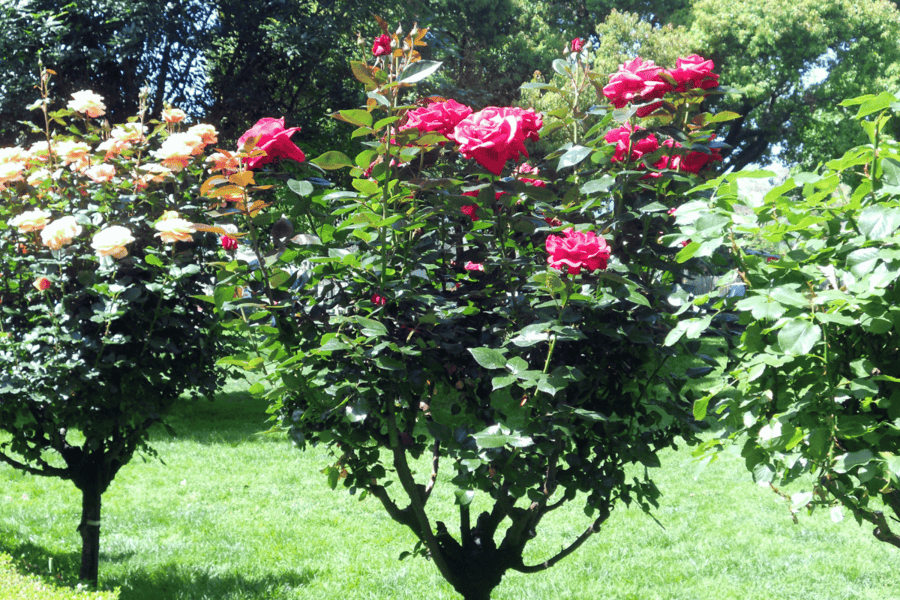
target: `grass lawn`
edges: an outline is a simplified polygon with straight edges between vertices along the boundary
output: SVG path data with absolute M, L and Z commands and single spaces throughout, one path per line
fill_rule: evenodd
M 102 588 L 120 588 L 120 600 L 458 599 L 431 563 L 421 559 L 396 560 L 399 554 L 415 545 L 412 535 L 389 519 L 373 497 L 360 502 L 343 490 L 331 492 L 319 471 L 333 459 L 321 448 L 301 453 L 281 437 L 259 434 L 267 428 L 264 404 L 233 390 L 214 402 L 184 403 L 170 421 L 180 435 L 174 439 L 161 430 L 154 432 L 154 445 L 163 461 L 137 458 L 123 469 L 104 496 L 100 576 Z M 753 485 L 738 455 L 729 455 L 700 471 L 687 449 L 665 452 L 655 480 L 665 495 L 655 515 L 663 528 L 638 509 L 620 506 L 602 529 L 577 552 L 549 570 L 537 575 L 508 574 L 493 596 L 498 599 L 764 600 L 793 598 L 883 600 L 897 596 L 895 584 L 900 567 L 900 554 L 849 518 L 836 525 L 824 511 L 793 524 L 786 503 L 768 489 Z M 72 582 L 78 571 L 80 542 L 77 532 L 81 497 L 70 483 L 24 475 L 0 465 L 0 551 L 12 555 L 17 571 L 43 573 L 50 579 Z M 547 517 L 528 555 L 534 563 L 555 552 L 589 523 L 577 506 Z M 439 485 L 440 500 L 449 507 L 452 488 Z

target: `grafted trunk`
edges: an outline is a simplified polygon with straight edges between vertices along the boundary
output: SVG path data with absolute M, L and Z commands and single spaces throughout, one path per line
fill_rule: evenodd
M 79 579 L 98 585 L 99 571 L 99 562 L 102 488 L 99 481 L 88 483 L 82 490 L 82 516 L 78 530 L 82 538 L 82 554 Z

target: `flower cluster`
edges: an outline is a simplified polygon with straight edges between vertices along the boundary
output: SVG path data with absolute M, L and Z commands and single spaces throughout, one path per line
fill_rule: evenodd
M 647 155 L 652 155 L 662 148 L 676 149 L 684 147 L 680 143 L 671 139 L 666 139 L 661 144 L 655 134 L 640 134 L 644 129 L 639 126 L 626 125 L 610 130 L 605 136 L 605 140 L 611 144 L 615 144 L 615 150 L 611 162 L 632 162 L 639 168 L 647 168 L 642 158 Z M 697 173 L 712 162 L 722 161 L 722 156 L 717 148 L 712 148 L 709 152 L 691 151 L 685 154 L 667 153 L 650 164 L 653 168 L 662 170 L 667 169 L 691 173 Z M 647 178 L 658 177 L 660 173 L 648 173 Z M 706 141 L 710 142 L 714 140 L 715 135 L 709 137 Z
M 652 61 L 644 61 L 638 57 L 621 65 L 619 71 L 610 76 L 609 83 L 603 89 L 604 94 L 616 108 L 622 108 L 629 104 L 644 104 L 637 109 L 637 116 L 642 117 L 649 115 L 662 106 L 662 99 L 668 92 L 683 92 L 693 89 L 709 90 L 718 86 L 718 75 L 712 72 L 714 63 L 695 54 L 687 57 L 677 58 L 675 69 L 664 69 L 658 66 Z
M 407 113 L 407 122 L 399 129 L 404 130 L 414 128 L 418 129 L 420 133 L 434 132 L 450 138 L 459 123 L 473 113 L 472 109 L 451 99 L 445 101 L 433 102 L 424 107 L 419 108 Z

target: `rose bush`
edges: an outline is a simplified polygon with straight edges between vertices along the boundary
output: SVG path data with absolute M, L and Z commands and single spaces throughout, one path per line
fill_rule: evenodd
M 27 473 L 71 480 L 81 494 L 82 578 L 97 584 L 101 519 L 101 497 L 121 469 L 137 451 L 153 454 L 147 444 L 149 427 L 160 422 L 182 393 L 209 394 L 221 384 L 224 373 L 213 366 L 222 351 L 213 314 L 201 310 L 196 296 L 203 296 L 213 277 L 206 266 L 220 254 L 214 236 L 197 233 L 208 226 L 193 225 L 169 212 L 177 202 L 180 213 L 202 223 L 205 208 L 195 202 L 203 169 L 201 154 L 211 128 L 197 128 L 198 135 L 173 133 L 142 111 L 133 122 L 105 128 L 90 121 L 102 115 L 102 99 L 89 92 L 75 94 L 69 108 L 54 110 L 48 91 L 49 71 L 43 71 L 38 106 L 45 118 L 43 127 L 32 127 L 30 147 L 0 148 L 0 173 L 11 173 L 0 190 L 0 357 L 4 369 L 0 373 L 0 460 Z
M 644 124 L 629 110 L 617 111 L 605 102 L 590 111 L 545 115 L 520 107 L 490 107 L 464 117 L 447 136 L 446 108 L 405 94 L 441 66 L 418 55 L 427 30 L 395 33 L 381 20 L 382 35 L 374 48 L 394 48 L 370 62 L 353 62 L 351 71 L 368 93 L 365 108 L 339 110 L 333 117 L 356 128 L 349 137 L 368 140 L 354 157 L 332 150 L 306 162 L 307 178 L 270 177 L 265 170 L 208 179 L 201 190 L 213 199 L 231 197 L 242 217 L 243 239 L 257 260 L 222 263 L 213 299 L 216 311 L 237 331 L 249 332 L 248 313 L 262 342 L 258 351 L 234 355 L 226 362 L 263 374 L 254 391 L 270 398 L 272 411 L 298 445 L 325 444 L 334 456 L 324 471 L 332 488 L 342 485 L 361 497 L 373 496 L 395 522 L 410 529 L 419 541 L 411 553 L 427 555 L 456 590 L 469 600 L 488 598 L 508 570 L 534 574 L 557 563 L 596 533 L 620 501 L 650 510 L 660 497 L 648 471 L 659 464 L 658 451 L 679 441 L 697 441 L 685 380 L 702 372 L 671 370 L 670 358 L 699 350 L 700 326 L 669 348 L 661 342 L 694 305 L 681 283 L 696 262 L 681 266 L 674 261 L 684 239 L 667 211 L 685 202 L 684 190 L 698 181 L 696 175 L 667 167 L 648 180 L 645 168 L 612 160 L 616 149 L 604 139 L 607 131 L 628 123 L 622 143 L 633 146 L 652 134 L 660 147 L 640 158 L 649 164 L 708 146 L 712 132 L 698 108 L 708 90 L 669 94 L 661 111 L 669 114 L 685 150 L 669 145 L 674 128 Z M 525 550 L 547 515 L 569 502 L 581 502 L 588 519 L 581 534 L 559 552 L 527 562 Z M 570 77 L 571 86 L 558 89 L 574 107 L 586 81 L 606 80 L 566 53 L 553 67 Z M 550 129 L 572 132 L 571 139 L 536 167 L 515 164 L 528 154 L 528 146 Z M 450 522 L 435 521 L 436 486 L 449 486 L 457 518 Z M 318 186 L 321 170 L 350 170 L 347 189 Z M 627 466 L 646 466 L 643 476 L 626 476 Z M 543 187 L 527 181 L 538 169 Z M 254 191 L 274 184 L 277 193 Z

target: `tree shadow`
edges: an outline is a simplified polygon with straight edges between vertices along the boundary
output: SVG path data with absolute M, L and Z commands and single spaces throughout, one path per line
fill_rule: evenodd
M 246 442 L 249 437 L 261 434 L 271 429 L 272 423 L 268 421 L 270 416 L 266 411 L 269 401 L 253 397 L 244 391 L 230 391 L 218 393 L 213 400 L 199 399 L 181 399 L 162 420 L 171 430 L 159 423 L 150 428 L 150 443 L 166 441 L 171 442 L 190 441 L 202 444 L 226 444 L 235 445 Z
M 281 573 L 256 576 L 225 572 L 217 573 L 214 568 L 203 570 L 196 567 L 184 567 L 174 562 L 156 567 L 152 571 L 142 570 L 131 571 L 121 576 L 103 576 L 104 565 L 124 561 L 134 553 L 105 554 L 101 552 L 101 589 L 120 588 L 119 600 L 168 600 L 174 597 L 201 598 L 218 598 L 241 597 L 261 598 L 270 597 L 275 590 L 308 586 L 316 577 L 316 572 L 310 569 L 290 570 Z M 80 566 L 80 552 L 52 552 L 30 542 L 17 541 L 13 543 L 0 541 L 0 552 L 4 552 L 13 557 L 13 568 L 22 575 L 39 576 L 45 583 L 56 587 L 72 589 L 78 584 L 77 577 Z
M 190 598 L 264 598 L 271 597 L 275 591 L 287 588 L 296 588 L 308 586 L 316 577 L 315 572 L 306 569 L 283 572 L 278 574 L 262 574 L 258 576 L 227 572 L 219 573 L 212 569 L 205 571 L 187 569 L 175 563 L 168 563 L 155 568 L 152 572 L 140 571 L 131 573 L 121 579 L 111 578 L 103 579 L 106 585 L 121 588 L 119 600 L 168 600 L 175 597 Z

